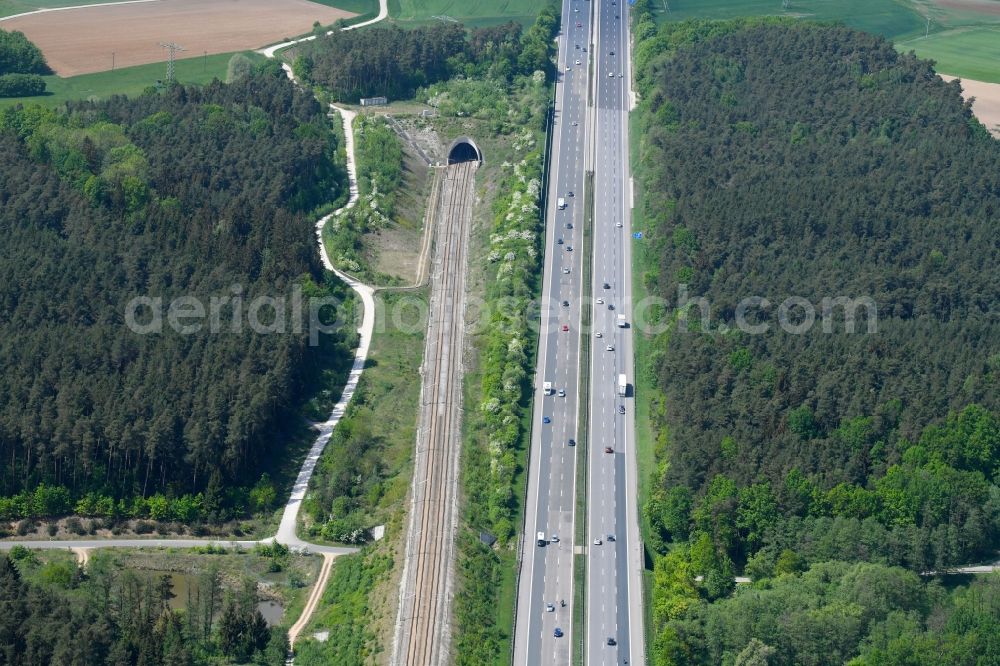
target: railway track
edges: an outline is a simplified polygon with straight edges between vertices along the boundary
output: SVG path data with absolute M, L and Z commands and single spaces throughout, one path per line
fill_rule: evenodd
M 420 426 L 418 430 L 409 527 L 392 663 L 402 666 L 421 666 L 447 663 L 450 649 L 450 622 L 454 542 L 457 513 L 456 504 L 462 409 L 462 359 L 464 343 L 464 299 L 468 241 L 473 195 L 473 178 L 478 162 L 467 162 L 448 166 L 437 217 L 437 242 L 423 374 Z

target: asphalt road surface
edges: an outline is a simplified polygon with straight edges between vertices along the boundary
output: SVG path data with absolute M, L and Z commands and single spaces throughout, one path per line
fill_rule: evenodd
M 575 485 L 577 449 L 568 442 L 577 439 L 579 406 L 580 312 L 583 248 L 585 158 L 587 154 L 587 103 L 591 49 L 591 13 L 595 0 L 563 0 L 558 62 L 559 76 L 556 92 L 546 227 L 546 247 L 538 366 L 536 372 L 532 439 L 515 631 L 514 664 L 570 664 L 572 636 Z M 551 382 L 553 395 L 543 395 L 543 382 Z M 538 547 L 536 533 L 544 532 L 545 544 Z M 563 210 L 557 207 L 559 197 L 566 201 Z M 555 637 L 557 627 L 564 636 Z
M 603 335 L 592 344 L 590 426 L 591 442 L 588 464 L 588 551 L 586 584 L 586 664 L 645 664 L 641 594 L 641 544 L 638 526 L 633 386 L 634 366 L 631 320 L 631 209 L 628 161 L 628 122 L 630 71 L 627 2 L 604 1 L 599 4 L 596 33 L 596 135 L 594 245 L 593 261 L 594 335 Z M 620 396 L 619 375 L 627 378 L 627 395 Z M 625 315 L 626 327 L 618 327 L 618 315 Z

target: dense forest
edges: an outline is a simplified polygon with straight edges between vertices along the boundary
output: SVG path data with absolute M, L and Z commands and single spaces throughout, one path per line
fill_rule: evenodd
M 182 610 L 171 610 L 169 603 L 174 596 L 170 576 L 148 577 L 132 571 L 117 571 L 103 560 L 93 560 L 86 572 L 71 563 L 62 561 L 41 562 L 26 548 L 17 547 L 9 554 L 0 555 L 0 594 L 4 612 L 0 614 L 0 663 L 9 665 L 56 664 L 63 666 L 92 666 L 133 664 L 183 666 L 238 663 L 277 666 L 284 664 L 288 645 L 283 629 L 269 629 L 257 606 L 256 584 L 247 580 L 238 590 L 227 590 L 218 571 L 210 568 L 191 585 Z
M 12 97 L 40 95 L 45 91 L 46 83 L 40 76 L 52 73 L 46 62 L 41 50 L 20 31 L 8 31 L 0 30 L 0 97 Z
M 344 295 L 319 265 L 309 210 L 337 198 L 332 139 L 322 108 L 311 95 L 296 90 L 275 63 L 270 63 L 232 85 L 216 82 L 204 87 L 175 86 L 131 99 L 73 103 L 60 113 L 34 107 L 7 109 L 0 116 L 0 290 L 0 469 L 0 496 L 44 486 L 54 504 L 26 500 L 9 509 L 37 515 L 65 512 L 68 503 L 86 496 L 95 516 L 124 510 L 128 497 L 206 492 L 196 509 L 210 520 L 240 487 L 250 487 L 284 450 L 288 423 L 325 366 L 349 364 L 351 356 L 342 335 L 319 335 L 312 345 L 308 297 Z M 144 335 L 128 325 L 130 301 L 139 296 L 163 301 L 137 310 L 136 323 L 151 325 L 159 311 L 163 326 Z M 205 312 L 201 319 L 171 318 L 170 301 L 181 296 L 197 298 Z M 274 297 L 282 306 L 254 308 L 258 296 Z M 255 315 L 269 335 L 252 331 Z M 328 306 L 320 312 L 323 322 L 335 316 Z M 186 334 L 176 324 L 202 326 Z
M 1000 450 L 1000 327 L 994 314 L 1000 298 L 1000 232 L 994 220 L 1000 207 L 1000 146 L 973 117 L 957 86 L 938 79 L 929 63 L 898 52 L 882 38 L 837 27 L 770 19 L 653 25 L 642 0 L 636 14 L 641 146 L 637 171 L 643 183 L 642 215 L 647 226 L 643 288 L 672 304 L 651 314 L 667 328 L 651 340 L 641 369 L 653 384 L 652 414 L 657 464 L 644 514 L 658 570 L 666 556 L 692 574 L 684 584 L 662 578 L 654 588 L 655 629 L 664 638 L 655 663 L 719 663 L 723 652 L 745 644 L 703 650 L 681 624 L 710 622 L 725 610 L 704 602 L 729 597 L 737 573 L 766 581 L 832 560 L 866 561 L 920 572 L 991 557 L 1000 539 L 1000 489 L 996 484 Z M 782 644 L 769 660 L 720 663 L 842 663 L 856 653 L 864 632 L 845 640 L 848 651 L 813 661 Z M 846 307 L 830 298 L 865 299 L 851 330 Z M 713 635 L 734 632 L 732 623 L 716 625 Z
M 455 22 L 406 30 L 396 27 L 378 27 L 363 31 L 336 31 L 329 35 L 322 35 L 302 49 L 295 59 L 294 70 L 297 76 L 324 89 L 336 100 L 354 102 L 360 97 L 383 96 L 395 99 L 412 97 L 418 88 L 458 75 L 481 76 L 509 83 L 517 74 L 530 74 L 536 71 L 551 72 L 551 37 L 558 25 L 557 12 L 550 6 L 540 12 L 539 18 L 523 33 L 519 24 L 512 22 L 495 26 L 469 29 Z

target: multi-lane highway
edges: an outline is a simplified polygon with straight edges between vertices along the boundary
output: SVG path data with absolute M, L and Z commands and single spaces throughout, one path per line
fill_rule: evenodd
M 590 448 L 587 489 L 588 549 L 586 583 L 585 659 L 587 664 L 645 664 L 642 626 L 641 577 L 642 552 L 638 525 L 634 413 L 631 387 L 635 378 L 631 321 L 631 194 L 628 161 L 628 123 L 630 70 L 627 3 L 603 0 L 597 11 L 595 60 L 596 64 L 595 153 L 601 157 L 595 161 L 593 287 L 594 306 L 590 398 Z M 621 395 L 620 377 L 626 377 L 626 395 Z
M 591 33 L 591 9 L 597 0 L 563 0 L 558 60 L 559 76 L 556 89 L 546 228 L 546 248 L 538 366 L 536 374 L 532 440 L 515 633 L 514 664 L 569 664 L 572 644 L 574 521 L 577 449 L 569 443 L 577 438 L 581 294 L 583 247 L 585 157 L 587 149 L 587 107 Z M 537 533 L 544 533 L 545 546 L 537 546 Z M 550 382 L 552 394 L 544 395 L 543 385 Z
M 617 326 L 619 313 L 629 319 L 631 296 L 630 271 L 630 224 L 627 126 L 629 90 L 627 9 L 615 0 L 564 0 L 549 184 L 543 300 L 532 441 L 514 644 L 514 664 L 568 664 L 581 643 L 586 664 L 644 663 L 640 582 L 641 556 L 636 504 L 636 464 L 631 396 L 619 396 L 619 378 L 623 373 L 631 386 L 633 371 L 631 328 Z M 580 334 L 591 337 L 590 375 L 589 446 L 579 450 L 571 444 L 578 438 Z M 592 290 L 584 294 L 582 280 L 585 166 L 594 171 Z M 573 552 L 586 555 L 584 637 L 573 637 Z M 576 463 L 587 468 L 587 543 L 574 543 Z M 590 300 L 593 310 L 592 326 L 581 332 L 581 297 Z M 588 87 L 592 82 L 594 95 L 588 107 Z

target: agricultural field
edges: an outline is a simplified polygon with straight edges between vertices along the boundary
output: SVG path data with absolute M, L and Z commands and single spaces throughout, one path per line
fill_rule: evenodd
M 726 19 L 742 16 L 787 16 L 811 20 L 840 22 L 851 27 L 882 35 L 893 40 L 901 51 L 914 51 L 921 57 L 935 60 L 939 72 L 986 82 L 1000 82 L 1000 3 L 996 0 L 789 0 L 786 5 L 780 0 L 651 0 L 657 19 L 662 22 L 698 18 Z
M 176 42 L 186 50 L 177 53 L 177 58 L 191 58 L 256 48 L 308 31 L 315 20 L 325 25 L 354 15 L 350 12 L 303 0 L 218 0 L 209 4 L 198 0 L 160 0 L 153 2 L 96 6 L 11 18 L 0 23 L 5 30 L 19 30 L 41 48 L 51 68 L 62 77 L 110 70 L 113 61 L 116 68 L 165 61 L 166 52 L 161 43 Z
M 0 108 L 20 103 L 30 103 L 50 107 L 57 107 L 69 100 L 87 99 L 94 100 L 106 99 L 116 94 L 132 96 L 140 94 L 147 88 L 165 77 L 167 67 L 163 61 L 149 64 L 64 78 L 53 75 L 43 77 L 46 83 L 46 94 L 37 97 L 0 99 Z M 215 79 L 225 80 L 228 62 L 234 54 L 226 53 L 180 60 L 175 63 L 175 79 L 182 84 L 199 83 L 208 83 Z M 254 52 L 244 52 L 252 61 L 263 61 L 264 57 Z
M 781 0 L 652 0 L 651 4 L 656 11 L 657 19 L 661 21 L 676 21 L 692 18 L 728 19 L 743 16 L 761 16 L 766 15 L 794 17 L 822 21 L 840 21 L 851 27 L 887 36 L 894 39 L 915 36 L 923 31 L 925 21 L 913 7 L 894 0 L 789 0 L 786 6 Z
M 537 0 L 390 0 L 389 4 L 390 16 L 396 21 L 406 23 L 425 23 L 433 21 L 454 20 L 469 26 L 481 26 L 501 23 L 513 20 L 526 25 L 531 24 L 545 3 Z
M 66 7 L 84 5 L 92 5 L 107 2 L 110 0 L 0 0 L 0 17 L 6 17 L 41 10 L 56 9 Z
M 960 77 L 985 82 L 1000 83 L 1000 25 L 952 29 L 937 33 L 932 32 L 929 36 L 899 43 L 899 48 L 906 51 L 914 50 L 920 57 L 935 60 L 937 71 Z

